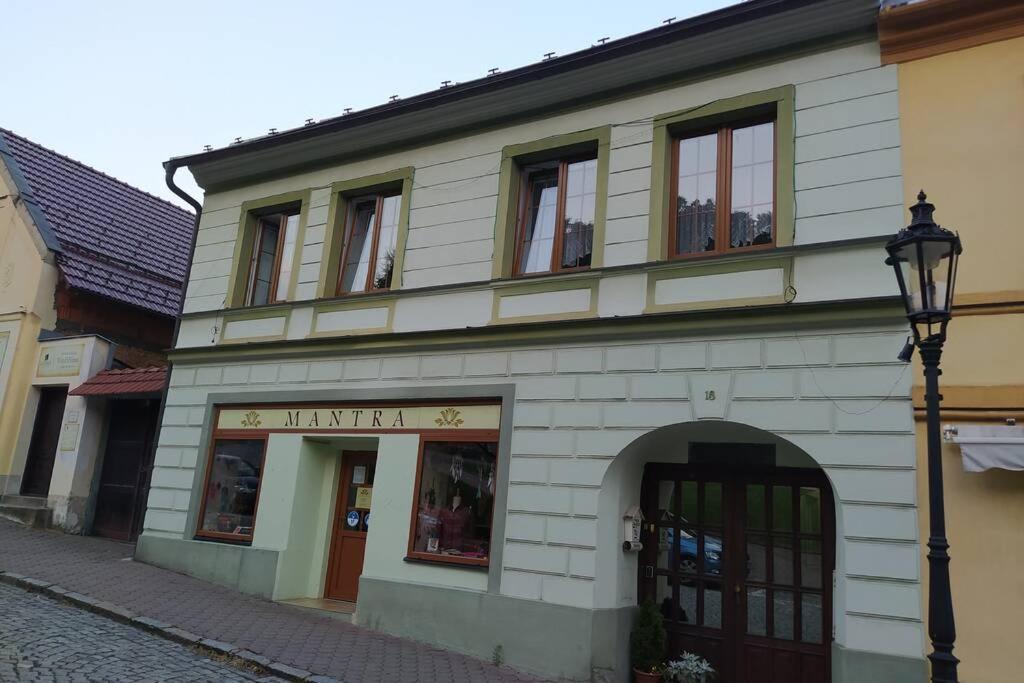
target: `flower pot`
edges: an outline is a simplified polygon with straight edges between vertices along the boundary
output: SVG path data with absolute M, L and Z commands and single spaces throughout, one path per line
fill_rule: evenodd
M 633 670 L 634 676 L 634 683 L 660 683 L 662 680 L 662 675 L 653 673 L 643 672 L 634 668 Z

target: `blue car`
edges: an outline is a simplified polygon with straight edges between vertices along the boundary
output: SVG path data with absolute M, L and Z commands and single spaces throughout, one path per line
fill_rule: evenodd
M 698 538 L 683 527 L 678 544 L 679 556 L 679 571 L 683 574 L 698 574 Z M 721 571 L 722 542 L 720 538 L 705 534 L 704 541 L 704 562 L 703 573 L 707 575 L 719 575 Z M 675 531 L 672 527 L 664 530 L 666 534 L 665 541 L 669 547 L 676 546 L 673 539 Z

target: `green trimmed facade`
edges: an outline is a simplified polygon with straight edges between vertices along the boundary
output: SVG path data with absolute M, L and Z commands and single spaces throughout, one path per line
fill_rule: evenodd
M 896 91 L 895 71 L 880 65 L 877 42 L 847 34 L 809 47 L 805 43 L 744 62 L 624 88 L 582 106 L 575 99 L 539 113 L 510 95 L 503 121 L 389 146 L 369 121 L 363 135 L 324 132 L 323 149 L 350 144 L 354 150 L 274 173 L 258 148 L 230 165 L 214 157 L 191 161 L 199 179 L 210 179 L 196 261 L 232 260 L 224 305 L 216 304 L 217 278 L 195 279 L 178 338 L 153 487 L 139 558 L 277 600 L 330 597 L 336 541 L 331 532 L 352 453 L 376 452 L 377 471 L 354 618 L 360 625 L 489 658 L 499 646 L 508 665 L 571 681 L 629 681 L 628 633 L 638 600 L 651 589 L 679 635 L 717 629 L 724 649 L 703 651 L 724 673 L 723 683 L 739 680 L 739 644 L 751 608 L 731 597 L 753 585 L 734 540 L 758 535 L 738 527 L 717 530 L 726 547 L 698 580 L 678 579 L 684 527 L 652 512 L 648 524 L 673 526 L 674 539 L 645 527 L 642 551 L 623 550 L 623 516 L 636 506 L 657 510 L 650 477 L 668 467 L 685 482 L 724 463 L 761 484 L 791 475 L 825 482 L 818 559 L 792 560 L 823 579 L 815 585 L 772 584 L 776 629 L 792 618 L 795 632 L 763 635 L 766 651 L 781 662 L 797 646 L 802 680 L 836 683 L 925 680 L 910 378 L 895 358 L 906 327 L 880 247 L 902 220 L 898 171 L 881 185 L 860 156 L 899 145 L 898 126 L 862 101 Z M 774 243 L 764 249 L 675 260 L 668 253 L 671 148 L 677 135 L 755 116 L 775 120 Z M 359 405 L 435 407 L 444 413 L 414 431 L 330 429 L 298 419 L 267 438 L 255 515 L 237 544 L 196 535 L 207 522 L 221 440 L 245 435 L 217 429 L 219 408 L 249 409 L 253 426 L 264 411 Z M 426 562 L 417 525 L 428 509 L 421 472 L 426 444 L 458 428 L 451 411 L 476 404 L 500 406 L 500 425 L 479 437 L 495 445 L 493 495 L 461 481 L 462 466 L 446 471 L 463 494 L 446 505 L 494 499 L 486 549 L 464 550 L 471 562 Z M 513 261 L 523 209 L 523 168 L 533 162 L 592 153 L 597 169 L 591 267 L 575 272 L 513 277 Z M 239 307 L 234 287 L 254 197 L 293 197 L 301 195 L 303 223 L 289 302 L 269 307 Z M 390 291 L 335 297 L 347 199 L 367 190 L 402 188 L 395 270 Z M 279 154 L 300 156 L 308 148 L 284 138 Z M 699 609 L 682 604 L 693 593 L 713 601 Z M 795 596 L 801 609 L 784 613 L 787 596 Z M 771 457 L 743 460 L 753 450 Z

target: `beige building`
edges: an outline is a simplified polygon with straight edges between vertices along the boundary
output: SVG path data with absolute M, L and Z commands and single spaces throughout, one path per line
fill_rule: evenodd
M 1024 134 L 1019 113 L 1024 110 L 1024 6 L 1011 0 L 959 2 L 929 0 L 884 11 L 880 21 L 883 61 L 898 65 L 905 204 L 923 187 L 937 207 L 936 218 L 944 227 L 958 231 L 965 246 L 957 277 L 955 306 L 941 367 L 942 419 L 946 429 L 943 459 L 951 573 L 961 679 L 978 683 L 1000 683 L 1019 679 L 1022 658 L 1016 636 L 1024 594 L 1024 539 L 1020 527 L 1024 509 L 1024 430 L 1012 423 L 1024 421 L 1024 272 L 1018 258 L 1024 248 L 1019 218 L 1020 188 L 1024 178 Z M 914 370 L 920 492 L 927 494 L 922 380 L 918 364 Z M 927 515 L 920 515 L 922 540 L 928 538 Z

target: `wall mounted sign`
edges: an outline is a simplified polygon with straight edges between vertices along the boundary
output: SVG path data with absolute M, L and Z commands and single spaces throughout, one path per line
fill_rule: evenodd
M 76 376 L 80 374 L 85 344 L 76 345 L 44 346 L 41 350 L 36 375 L 47 378 Z
M 353 528 L 358 527 L 360 520 L 360 514 L 357 510 L 352 510 L 347 513 L 346 518 L 346 523 L 348 527 Z
M 363 485 L 366 481 L 367 467 L 364 465 L 357 465 L 353 467 L 352 485 Z
M 359 486 L 357 490 L 356 498 L 354 507 L 368 510 L 371 508 L 372 492 L 372 487 L 367 487 Z
M 80 427 L 76 421 L 75 423 L 68 423 L 64 424 L 61 432 L 59 449 L 63 452 L 72 451 L 76 450 Z
M 250 431 L 298 431 L 307 432 L 341 430 L 376 431 L 471 430 L 498 430 L 500 425 L 500 405 L 421 406 L 400 407 L 378 406 L 328 406 L 299 407 L 281 406 L 238 408 L 225 408 L 220 411 L 217 424 L 217 430 Z

